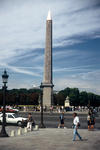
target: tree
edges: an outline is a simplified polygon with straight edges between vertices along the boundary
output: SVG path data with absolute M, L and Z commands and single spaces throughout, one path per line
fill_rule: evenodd
M 69 97 L 69 95 L 71 91 L 72 90 L 68 87 L 66 88 L 65 89 L 60 91 L 59 94 L 62 94 L 64 97 L 65 99 L 68 95 Z
M 100 106 L 100 95 L 97 95 L 93 93 L 88 93 L 85 91 L 79 92 L 79 89 L 77 88 L 70 88 L 69 87 L 65 88 L 65 89 L 53 94 L 53 101 L 54 105 L 64 105 L 65 100 L 67 96 L 69 96 L 70 104 L 74 106 L 80 106 L 78 105 L 83 106 L 93 106 L 95 107 Z M 38 98 L 41 91 L 40 89 L 30 89 L 28 90 L 24 88 L 20 88 L 22 89 L 17 89 L 7 90 L 6 104 L 9 105 L 21 105 L 19 104 L 26 105 L 38 105 Z M 0 90 L 0 104 L 1 106 L 3 102 L 2 95 L 2 90 Z
M 70 90 L 69 98 L 70 102 L 70 105 L 73 106 L 79 106 L 79 92 L 78 88 L 73 88 L 71 89 Z
M 80 92 L 79 96 L 80 104 L 78 105 L 83 106 L 87 106 L 88 104 L 88 95 L 86 91 L 82 91 L 84 92 Z

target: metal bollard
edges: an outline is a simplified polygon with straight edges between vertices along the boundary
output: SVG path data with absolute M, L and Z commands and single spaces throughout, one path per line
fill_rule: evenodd
M 36 124 L 34 129 L 36 130 L 39 130 L 39 126 L 37 125 Z
M 26 126 L 24 129 L 24 133 L 27 133 L 28 131 Z
M 22 128 L 19 128 L 17 134 L 18 135 L 22 135 Z

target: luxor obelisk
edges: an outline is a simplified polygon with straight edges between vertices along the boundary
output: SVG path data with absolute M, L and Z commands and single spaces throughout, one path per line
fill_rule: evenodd
M 44 69 L 44 73 L 43 88 L 43 105 L 45 105 L 49 107 L 50 106 L 54 103 L 52 103 L 53 101 L 53 90 L 52 75 L 52 20 L 51 13 L 49 10 L 46 22 L 46 40 L 45 55 L 45 60 Z

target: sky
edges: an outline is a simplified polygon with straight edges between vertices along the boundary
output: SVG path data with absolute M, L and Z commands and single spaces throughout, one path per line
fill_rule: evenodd
M 63 89 L 67 87 L 74 88 L 76 87 L 83 91 L 93 92 L 100 95 L 100 0 L 0 0 L 0 77 L 0 89 L 2 86 L 2 75 L 5 68 L 9 74 L 8 87 L 9 89 L 18 88 L 30 88 L 40 86 L 40 84 L 43 80 L 44 68 L 44 57 L 45 43 L 46 21 L 47 16 L 49 9 L 52 13 L 53 29 L 53 77 L 54 89 L 58 91 Z

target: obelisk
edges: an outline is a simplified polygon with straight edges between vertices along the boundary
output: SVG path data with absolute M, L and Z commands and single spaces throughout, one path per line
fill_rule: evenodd
M 53 100 L 53 90 L 52 75 L 52 20 L 51 13 L 49 10 L 46 22 L 46 39 L 45 54 L 45 60 L 44 69 L 44 73 L 43 88 L 43 105 L 46 105 L 47 107 L 52 105 L 53 103 L 52 104 Z

